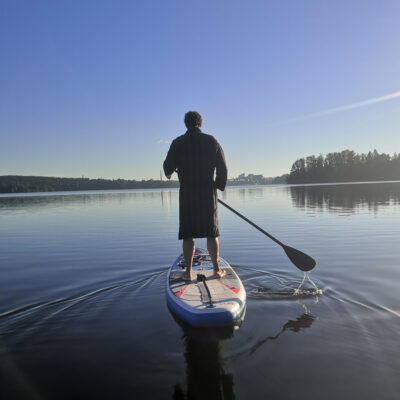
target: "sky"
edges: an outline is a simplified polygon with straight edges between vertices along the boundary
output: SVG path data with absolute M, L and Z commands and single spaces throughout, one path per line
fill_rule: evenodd
M 360 153 L 375 150 L 392 154 L 400 151 L 400 3 L 396 0 L 357 1 L 291 0 L 274 1 L 240 0 L 93 0 L 0 0 L 0 175 L 30 175 L 124 179 L 158 179 L 170 142 L 185 131 L 183 120 L 186 110 L 196 110 L 203 115 L 203 131 L 213 135 L 224 149 L 230 177 L 249 173 L 277 176 L 288 172 L 297 158 L 350 149 Z

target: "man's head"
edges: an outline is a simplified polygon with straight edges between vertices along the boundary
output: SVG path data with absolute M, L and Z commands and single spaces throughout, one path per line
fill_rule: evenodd
M 200 114 L 198 112 L 194 111 L 188 111 L 185 115 L 184 120 L 185 124 L 188 129 L 191 128 L 198 127 L 200 128 L 202 124 L 202 118 Z

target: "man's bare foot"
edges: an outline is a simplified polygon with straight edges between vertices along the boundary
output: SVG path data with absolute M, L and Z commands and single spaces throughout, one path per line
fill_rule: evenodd
M 190 271 L 184 271 L 182 275 L 182 279 L 185 281 L 192 281 L 193 279 L 193 275 L 192 271 L 188 272 Z
M 226 271 L 220 268 L 217 270 L 214 269 L 214 274 L 216 277 L 217 278 L 221 278 L 226 275 Z

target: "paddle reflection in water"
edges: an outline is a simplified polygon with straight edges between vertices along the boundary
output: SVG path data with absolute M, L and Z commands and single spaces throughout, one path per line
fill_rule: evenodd
M 269 336 L 264 339 L 257 342 L 250 350 L 250 354 L 252 354 L 264 344 L 269 341 L 278 339 L 287 329 L 293 332 L 298 333 L 302 330 L 310 328 L 313 323 L 316 319 L 308 310 L 304 305 L 306 312 L 302 314 L 295 320 L 288 320 L 283 326 L 280 332 L 273 336 Z

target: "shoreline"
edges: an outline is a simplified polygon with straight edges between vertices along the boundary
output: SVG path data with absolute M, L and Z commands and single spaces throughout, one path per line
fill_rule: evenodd
M 179 185 L 175 187 L 165 187 L 143 188 L 119 189 L 90 189 L 76 190 L 54 191 L 42 191 L 18 192 L 0 193 L 0 198 L 42 196 L 50 196 L 73 195 L 115 193 L 121 193 L 160 192 L 179 191 Z M 300 184 L 286 184 L 282 183 L 272 184 L 263 184 L 259 185 L 255 184 L 243 185 L 227 185 L 226 190 L 236 189 L 257 188 L 280 187 L 284 186 L 287 187 L 304 187 L 327 186 L 357 185 L 368 184 L 381 184 L 400 183 L 400 180 L 390 180 L 386 181 L 365 181 L 343 182 L 308 183 Z

